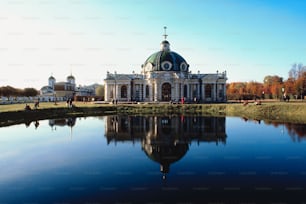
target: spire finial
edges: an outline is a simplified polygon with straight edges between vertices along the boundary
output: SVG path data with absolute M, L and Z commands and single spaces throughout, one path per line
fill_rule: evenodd
M 70 76 L 72 76 L 72 64 L 70 64 Z
M 165 39 L 166 41 L 166 39 L 168 35 L 167 36 L 166 31 L 167 27 L 165 25 L 164 28 L 164 35 L 163 35 Z

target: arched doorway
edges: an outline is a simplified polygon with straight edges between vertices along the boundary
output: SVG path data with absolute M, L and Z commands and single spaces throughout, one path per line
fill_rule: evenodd
M 121 98 L 127 98 L 127 86 L 125 85 L 124 84 L 121 88 Z
M 170 101 L 171 99 L 171 84 L 169 83 L 164 83 L 162 86 L 162 101 Z

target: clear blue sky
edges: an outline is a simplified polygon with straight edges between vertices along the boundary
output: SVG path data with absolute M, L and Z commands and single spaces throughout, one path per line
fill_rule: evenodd
M 172 50 L 182 55 L 190 65 L 191 72 L 211 73 L 227 70 L 229 82 L 240 81 L 255 81 L 262 82 L 265 75 L 278 75 L 286 79 L 290 68 L 293 63 L 306 63 L 306 15 L 305 11 L 306 1 L 278 0 L 175 0 L 171 1 L 157 0 L 52 0 L 0 0 L 0 86 L 10 85 L 21 88 L 28 87 L 39 88 L 47 84 L 48 77 L 53 74 L 57 81 L 64 81 L 71 72 L 75 76 L 77 84 L 86 85 L 94 83 L 102 83 L 107 71 L 121 73 L 140 72 L 142 63 L 154 52 L 159 51 L 159 45 L 163 38 L 163 27 L 167 26 L 168 39 Z

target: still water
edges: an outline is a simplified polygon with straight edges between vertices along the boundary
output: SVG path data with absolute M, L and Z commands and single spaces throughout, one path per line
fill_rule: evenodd
M 0 128 L 0 203 L 231 203 L 306 203 L 306 125 L 290 124 L 267 124 L 262 121 L 250 121 L 232 117 L 179 117 L 167 116 L 163 117 L 117 116 L 74 118 L 46 120 Z

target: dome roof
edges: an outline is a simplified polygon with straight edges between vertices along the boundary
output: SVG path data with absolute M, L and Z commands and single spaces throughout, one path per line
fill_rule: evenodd
M 75 77 L 71 75 L 67 77 L 67 80 L 71 80 L 69 79 L 74 80 L 75 80 Z
M 180 55 L 175 52 L 169 51 L 160 51 L 155 53 L 148 57 L 144 64 L 145 71 L 188 71 L 189 66 L 184 58 Z
M 154 53 L 150 56 L 147 59 L 144 64 L 143 67 L 145 71 L 179 71 L 188 72 L 188 70 L 189 66 L 184 58 L 180 55 L 175 52 L 171 51 L 170 50 L 170 43 L 166 40 L 165 40 L 161 42 L 161 51 Z
M 49 78 L 49 80 L 55 80 L 55 78 L 51 75 Z

